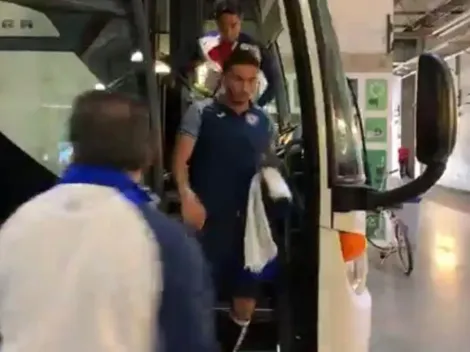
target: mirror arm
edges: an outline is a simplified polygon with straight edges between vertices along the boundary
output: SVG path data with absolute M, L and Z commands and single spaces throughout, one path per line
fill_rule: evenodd
M 424 193 L 428 190 L 437 182 L 444 172 L 446 168 L 446 163 L 442 162 L 430 164 L 423 173 L 419 177 L 412 181 L 397 188 L 386 191 L 379 191 L 369 186 L 345 185 L 334 186 L 332 190 L 332 204 L 334 212 L 346 212 L 358 210 L 367 211 L 374 211 L 380 208 L 391 207 L 416 197 Z
M 372 196 L 370 200 L 374 208 L 381 207 L 387 207 L 402 203 L 409 199 L 417 197 L 429 190 L 440 178 L 443 174 L 446 168 L 446 163 L 434 163 L 436 164 L 429 165 L 422 174 L 412 181 L 397 188 L 386 191 L 378 192 Z

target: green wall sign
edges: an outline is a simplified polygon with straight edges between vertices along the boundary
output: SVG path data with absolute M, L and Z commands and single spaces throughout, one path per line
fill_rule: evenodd
M 387 159 L 387 154 L 386 150 L 367 150 L 367 156 L 370 173 L 372 181 L 372 186 L 377 189 L 380 188 L 386 175 Z
M 371 176 L 372 186 L 377 189 L 381 188 L 384 180 L 386 176 L 387 158 L 387 151 L 384 149 L 380 150 L 368 150 L 367 153 L 368 164 Z M 366 221 L 366 234 L 372 238 L 379 239 L 385 239 L 385 233 L 383 229 L 381 229 L 380 222 L 380 214 L 373 212 L 367 214 Z
M 366 110 L 371 111 L 382 111 L 387 110 L 388 104 L 388 81 L 385 79 L 367 79 L 366 82 L 366 97 L 365 95 L 366 100 L 365 104 Z
M 387 118 L 376 118 L 367 117 L 365 120 L 365 132 L 366 142 L 376 142 L 387 143 Z
M 382 214 L 373 212 L 375 213 L 368 213 L 366 219 L 366 232 L 367 236 L 373 239 L 377 239 L 384 240 L 386 239 L 385 226 L 384 219 L 380 217 L 384 216 Z

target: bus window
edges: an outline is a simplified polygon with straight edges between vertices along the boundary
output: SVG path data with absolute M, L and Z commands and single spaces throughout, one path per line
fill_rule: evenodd
M 360 121 L 356 119 L 341 61 L 339 46 L 328 9 L 326 0 L 322 0 L 304 5 L 311 8 L 312 16 L 318 20 L 313 21 L 317 32 L 321 34 L 317 43 L 319 57 L 322 67 L 322 75 L 318 74 L 316 78 L 321 78 L 325 97 L 323 103 L 326 109 L 326 120 L 320 123 L 326 123 L 326 133 L 328 161 L 328 178 L 333 184 L 352 183 L 363 183 L 365 179 L 363 160 L 363 146 L 360 133 Z M 301 122 L 297 72 L 294 67 L 292 41 L 287 29 L 287 23 L 282 1 L 276 2 L 260 2 L 261 14 L 259 27 L 262 41 L 276 48 L 280 63 L 280 72 L 283 79 L 282 86 L 277 87 L 276 100 L 269 104 L 266 109 L 277 123 L 282 131 L 284 127 L 299 126 L 296 131 L 297 136 L 301 136 Z M 197 81 L 202 82 L 208 71 L 203 69 Z M 256 27 L 245 18 L 245 30 Z M 260 91 L 264 90 L 265 84 L 264 77 L 260 77 Z M 207 21 L 205 25 L 207 29 L 213 29 L 213 22 Z M 281 99 L 282 92 L 288 99 Z
M 264 107 L 265 111 L 268 113 L 275 127 L 276 133 L 279 131 L 279 115 L 277 98 L 269 103 Z M 260 97 L 266 88 L 267 84 L 267 82 L 264 76 L 265 75 L 260 74 L 257 94 L 257 98 L 255 100 Z
M 365 178 L 362 155 L 363 149 L 360 132 L 359 120 L 355 118 L 355 114 L 341 61 L 340 52 L 336 36 L 328 10 L 326 1 L 319 1 L 318 9 L 319 15 L 315 25 L 321 26 L 321 30 L 327 43 L 319 52 L 326 67 L 323 78 L 326 82 L 327 92 L 330 98 L 326 102 L 326 107 L 330 109 L 327 117 L 331 123 L 329 130 L 333 133 L 328 143 L 331 148 L 329 152 L 331 169 L 330 177 L 337 183 L 364 182 Z M 284 89 L 286 90 L 288 109 L 289 114 L 282 117 L 284 125 L 300 125 L 301 121 L 299 96 L 297 86 L 297 74 L 294 67 L 292 41 L 287 28 L 287 23 L 284 10 L 279 11 L 274 4 L 271 11 L 281 14 L 278 22 L 282 23 L 282 29 L 276 40 L 280 58 L 280 69 L 284 82 Z M 268 111 L 275 114 L 280 102 L 278 94 L 277 101 L 271 105 Z M 281 1 L 278 6 L 283 6 Z
M 137 47 L 127 20 L 103 13 L 62 11 L 58 9 L 34 9 L 0 0 L 0 17 L 4 23 L 8 18 L 12 26 L 3 25 L 0 31 L 0 84 L 2 88 L 0 96 L 0 131 L 26 153 L 55 174 L 59 174 L 69 161 L 72 153 L 66 133 L 67 121 L 73 99 L 81 92 L 92 89 L 104 89 L 115 90 L 133 94 L 139 94 L 138 73 L 130 59 L 132 53 Z
M 273 64 L 278 72 L 280 80 L 276 86 L 275 99 L 268 104 L 265 108 L 275 122 L 281 134 L 286 130 L 291 130 L 291 126 L 298 126 L 300 123 L 300 111 L 298 94 L 297 90 L 296 75 L 292 57 L 293 56 L 291 39 L 287 27 L 285 12 L 279 10 L 280 2 L 272 4 L 265 17 L 265 22 L 262 23 L 262 30 L 265 36 L 269 38 L 270 45 L 268 49 L 273 57 Z M 267 83 L 264 76 L 260 78 L 259 93 L 263 92 L 266 87 Z
M 326 103 L 326 107 L 330 109 L 328 116 L 331 126 L 332 136 L 328 143 L 333 149 L 329 151 L 331 170 L 330 177 L 337 183 L 344 183 L 365 182 L 365 177 L 363 163 L 363 147 L 360 132 L 360 121 L 356 119 L 350 95 L 341 60 L 339 47 L 326 1 L 319 1 L 318 10 L 320 19 L 314 24 L 320 26 L 327 44 L 319 51 L 326 66 L 323 77 L 326 82 L 327 92 L 330 97 Z M 300 126 L 301 122 L 299 96 L 297 88 L 297 74 L 294 67 L 292 41 L 287 30 L 287 23 L 284 10 L 279 11 L 275 4 L 269 12 L 281 14 L 279 20 L 273 22 L 282 24 L 280 33 L 276 40 L 280 62 L 280 69 L 288 104 L 287 110 L 290 114 L 284 114 L 282 123 L 287 126 Z M 276 114 L 281 102 L 277 93 L 277 101 L 269 105 L 268 110 L 271 114 Z M 264 32 L 270 32 L 265 27 Z M 282 6 L 282 2 L 278 2 L 279 6 Z M 279 26 L 274 28 L 277 32 Z M 264 82 L 260 82 L 262 87 Z
M 323 78 L 326 84 L 326 93 L 330 96 L 325 107 L 330 108 L 326 111 L 328 120 L 332 125 L 333 134 L 332 139 L 329 143 L 334 149 L 330 155 L 330 166 L 333 165 L 330 176 L 333 182 L 338 184 L 345 183 L 364 183 L 365 177 L 363 158 L 363 148 L 360 131 L 359 120 L 356 118 L 346 77 L 342 64 L 337 36 L 334 30 L 331 16 L 329 12 L 326 0 L 322 0 L 318 2 L 317 10 L 318 12 L 318 21 L 315 21 L 314 25 L 319 26 L 319 30 L 323 33 L 324 39 L 324 43 L 317 43 L 320 47 L 319 53 L 323 66 Z

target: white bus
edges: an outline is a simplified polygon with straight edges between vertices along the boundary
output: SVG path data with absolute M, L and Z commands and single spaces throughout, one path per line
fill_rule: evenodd
M 357 116 L 342 66 L 340 51 L 326 0 L 242 0 L 245 12 L 243 29 L 267 46 L 276 60 L 277 69 L 285 81 L 276 85 L 276 100 L 269 108 L 279 130 L 279 148 L 285 148 L 284 163 L 292 177 L 288 180 L 296 191 L 297 222 L 285 227 L 280 251 L 282 292 L 276 292 L 278 305 L 258 308 L 259 316 L 274 309 L 276 318 L 266 317 L 270 333 L 258 336 L 262 345 L 257 350 L 277 348 L 284 352 L 368 352 L 371 327 L 371 298 L 367 289 L 367 257 L 365 241 L 365 212 L 397 204 L 423 193 L 437 181 L 444 171 L 455 142 L 456 110 L 452 78 L 445 63 L 437 57 L 425 53 L 419 62 L 416 108 L 417 131 L 416 140 L 416 158 L 427 167 L 419 178 L 398 189 L 382 192 L 371 189 L 367 181 L 361 121 Z M 213 24 L 208 13 L 213 4 L 207 0 L 5 0 L 0 2 L 0 184 L 0 215 L 3 219 L 25 200 L 53 184 L 72 154 L 65 132 L 72 100 L 77 94 L 90 89 L 117 90 L 141 96 L 149 103 L 154 131 L 161 136 L 160 156 L 148 178 L 148 186 L 161 194 L 168 211 L 173 198 L 166 168 L 176 124 L 191 98 L 190 87 L 171 70 L 185 60 L 185 48 Z

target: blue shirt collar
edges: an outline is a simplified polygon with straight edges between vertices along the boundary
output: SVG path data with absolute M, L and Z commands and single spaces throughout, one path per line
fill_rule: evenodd
M 251 101 L 249 102 L 249 106 L 247 110 L 240 114 L 237 113 L 224 103 L 223 96 L 219 97 L 214 100 L 216 106 L 218 110 L 225 112 L 227 114 L 234 116 L 244 116 L 248 113 L 253 113 L 255 109 L 255 104 Z
M 155 198 L 146 190 L 133 180 L 124 172 L 110 168 L 92 166 L 76 164 L 71 164 L 65 171 L 59 181 L 59 184 L 90 184 L 110 187 L 121 193 L 124 197 L 132 203 L 138 206 L 155 201 Z

